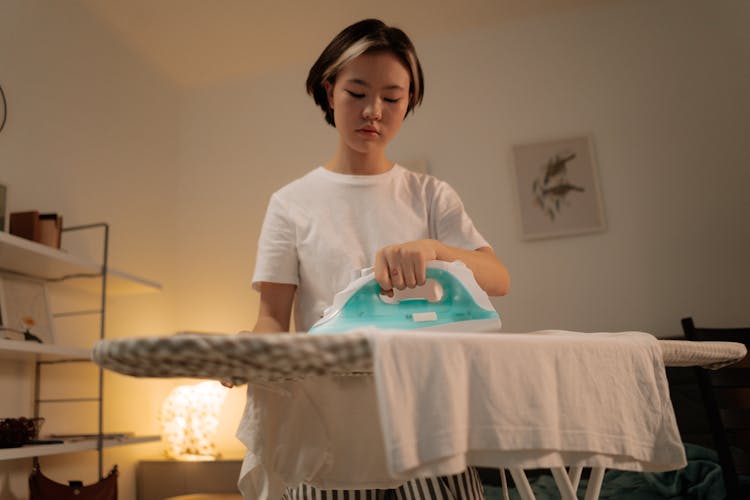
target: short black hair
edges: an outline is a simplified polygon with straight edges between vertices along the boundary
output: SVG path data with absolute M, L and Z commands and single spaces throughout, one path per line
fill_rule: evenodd
M 377 19 L 365 19 L 349 26 L 340 32 L 323 51 L 310 70 L 306 83 L 307 92 L 313 97 L 315 102 L 324 112 L 326 122 L 335 127 L 333 111 L 330 107 L 325 86 L 326 81 L 333 84 L 340 69 L 353 59 L 366 52 L 381 51 L 391 52 L 400 59 L 410 73 L 409 101 L 407 109 L 407 114 L 421 103 L 424 93 L 424 85 L 422 69 L 414 47 L 410 39 L 401 29 L 389 26 Z

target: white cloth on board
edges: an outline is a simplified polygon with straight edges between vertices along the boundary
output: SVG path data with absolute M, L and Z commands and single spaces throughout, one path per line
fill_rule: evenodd
M 671 404 L 660 348 L 654 336 L 637 332 L 583 334 L 574 332 L 548 331 L 529 334 L 477 334 L 418 331 L 367 331 L 373 352 L 374 377 L 319 377 L 264 386 L 249 385 L 247 410 L 237 436 L 249 448 L 239 483 L 245 498 L 279 499 L 284 486 L 305 482 L 319 488 L 392 488 L 410 477 L 456 474 L 468 465 L 534 468 L 571 464 L 592 465 L 638 471 L 663 471 L 684 467 L 686 462 Z
M 635 471 L 656 471 L 676 469 L 687 464 L 673 412 L 658 339 L 648 334 L 635 332 L 589 334 L 553 331 L 524 334 L 448 334 L 437 332 L 380 332 L 372 339 L 378 405 L 389 473 L 397 477 L 453 474 L 469 465 L 506 466 L 541 467 L 563 465 L 578 462 Z

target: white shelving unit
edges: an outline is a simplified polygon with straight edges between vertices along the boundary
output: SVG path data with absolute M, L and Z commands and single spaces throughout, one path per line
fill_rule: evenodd
M 67 285 L 101 295 L 101 309 L 97 311 L 101 316 L 100 338 L 104 338 L 106 296 L 148 293 L 162 290 L 160 284 L 109 267 L 107 263 L 108 241 L 108 224 L 95 224 L 69 229 L 73 230 L 99 227 L 104 229 L 104 248 L 103 263 L 98 263 L 78 257 L 69 253 L 0 231 L 0 273 L 30 277 L 50 282 L 63 282 Z M 102 452 L 104 448 L 157 441 L 161 436 L 137 436 L 109 439 L 102 432 L 103 379 L 100 368 L 98 405 L 99 411 L 99 427 L 94 438 L 86 439 L 71 439 L 59 444 L 37 444 L 14 448 L 0 449 L 0 460 L 10 460 L 92 450 L 97 450 L 99 454 L 99 476 L 102 476 Z M 91 351 L 84 349 L 24 341 L 0 339 L 0 360 L 36 363 L 35 394 L 35 413 L 38 409 L 38 404 L 46 402 L 39 399 L 40 370 L 42 365 L 64 362 L 86 362 L 91 360 Z
M 11 360 L 50 361 L 64 359 L 90 359 L 90 352 L 87 350 L 47 344 L 41 344 L 34 342 L 0 339 L 0 359 Z
M 72 286 L 99 294 L 99 281 L 103 273 L 102 265 L 70 254 L 64 251 L 21 238 L 4 232 L 0 232 L 0 271 L 4 270 L 32 276 L 49 281 L 67 281 Z M 162 287 L 157 283 L 109 267 L 107 271 L 107 295 L 135 294 L 160 291 Z
M 17 448 L 12 448 L 0 449 L 0 460 L 9 460 L 53 455 L 95 450 L 98 450 L 98 439 L 92 438 L 90 439 L 82 439 L 70 440 L 61 444 L 50 444 L 28 445 Z M 103 439 L 103 448 L 108 448 L 150 442 L 159 440 L 161 436 L 141 436 L 139 437 L 132 437 L 109 439 Z

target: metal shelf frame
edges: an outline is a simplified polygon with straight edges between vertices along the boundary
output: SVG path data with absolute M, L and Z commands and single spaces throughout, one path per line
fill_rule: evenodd
M 5 233 L 0 233 L 0 256 L 4 264 L 0 271 L 50 282 L 87 281 L 82 287 L 99 295 L 99 308 L 53 314 L 54 318 L 83 315 L 99 315 L 99 340 L 105 339 L 109 278 L 114 277 L 118 292 L 127 293 L 160 290 L 161 285 L 109 268 L 109 248 L 110 228 L 108 223 L 101 222 L 62 228 L 66 233 L 98 229 L 102 231 L 102 248 L 100 264 L 75 257 L 61 250 L 52 248 Z M 101 480 L 104 476 L 103 461 L 103 449 L 110 447 L 158 440 L 160 436 L 131 437 L 120 439 L 112 439 L 104 434 L 103 424 L 104 420 L 103 398 L 104 390 L 104 370 L 99 366 L 96 397 L 41 399 L 42 374 L 45 366 L 53 365 L 91 362 L 89 351 L 46 344 L 0 340 L 0 357 L 16 359 L 32 358 L 35 365 L 33 385 L 33 417 L 39 418 L 41 405 L 87 402 L 95 402 L 98 410 L 96 437 L 91 439 L 67 441 L 59 444 L 41 444 L 0 451 L 0 460 L 31 457 L 36 467 L 40 456 L 89 450 L 96 450 L 98 457 L 98 475 Z M 92 287 L 91 279 L 100 279 L 99 287 Z

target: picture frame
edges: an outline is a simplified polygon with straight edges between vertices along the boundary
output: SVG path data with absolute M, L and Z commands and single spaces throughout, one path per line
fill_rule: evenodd
M 49 305 L 49 297 L 46 282 L 30 278 L 4 275 L 0 275 L 0 324 L 3 328 L 2 332 L 2 338 L 24 338 L 24 332 L 30 333 L 46 344 L 54 344 L 54 324 Z
M 569 138 L 516 145 L 512 148 L 518 209 L 520 216 L 520 226 L 522 238 L 528 240 L 587 234 L 606 230 L 606 223 L 592 138 L 588 136 L 576 136 Z
M 1 183 L 0 184 L 0 231 L 4 232 L 8 230 L 8 226 L 6 223 L 7 201 L 7 186 Z

